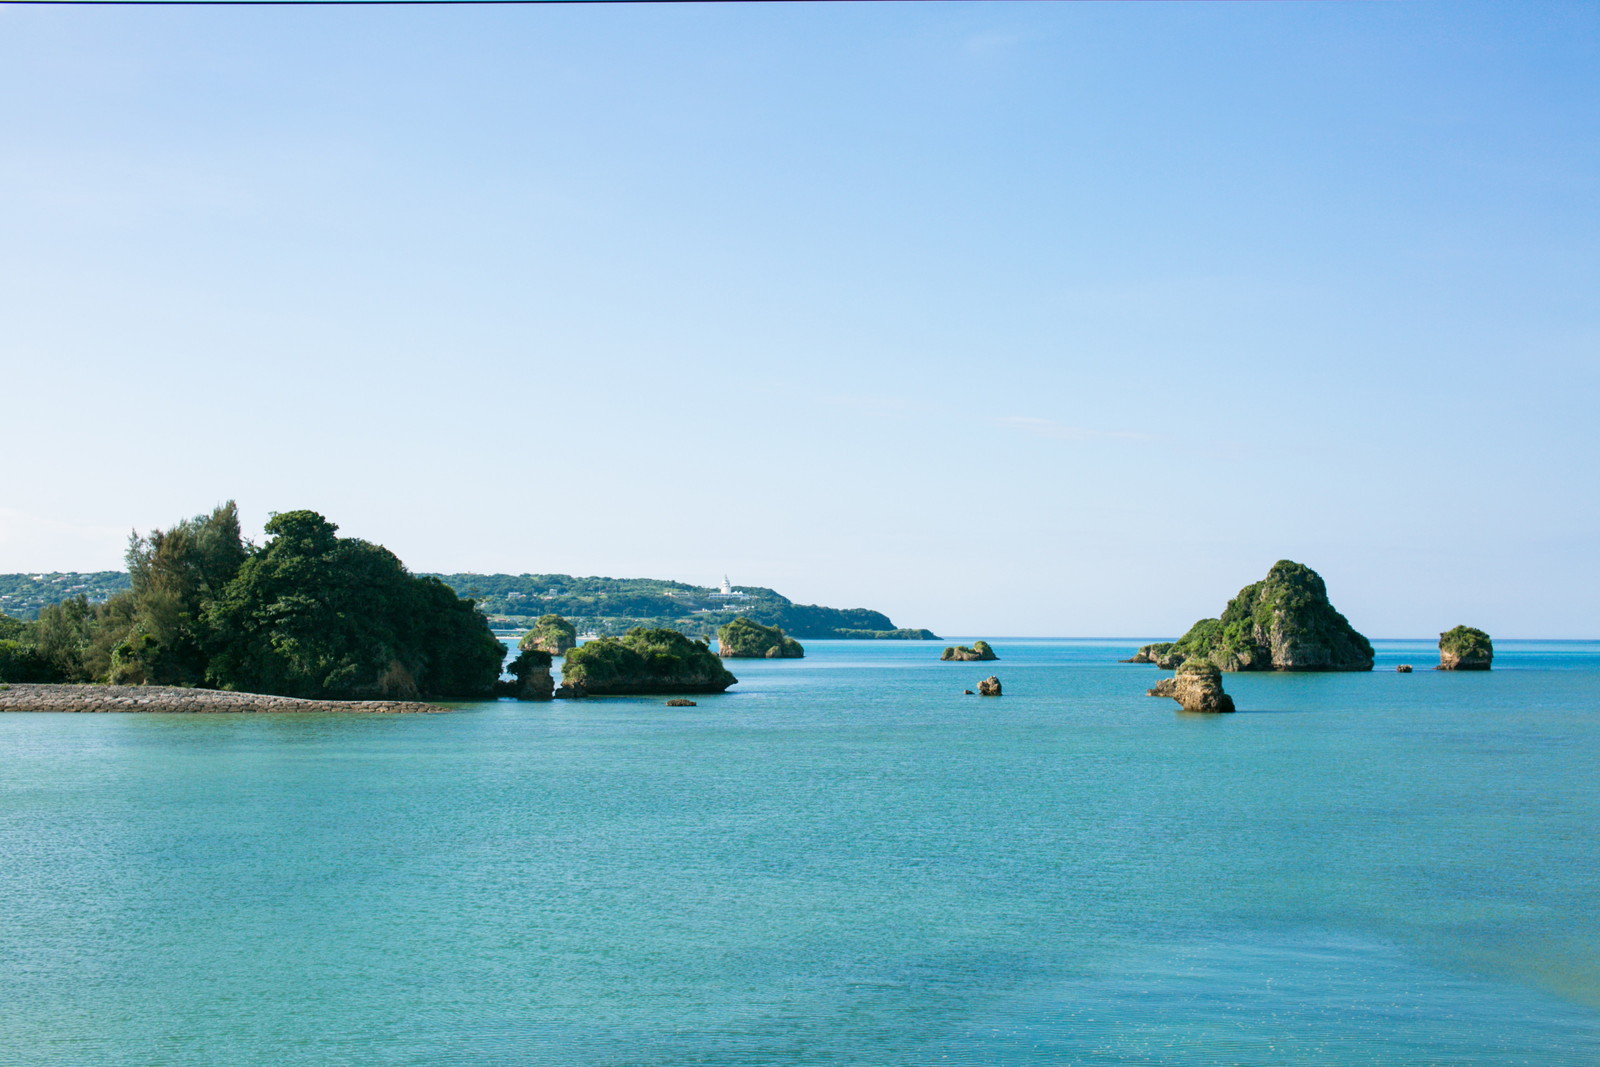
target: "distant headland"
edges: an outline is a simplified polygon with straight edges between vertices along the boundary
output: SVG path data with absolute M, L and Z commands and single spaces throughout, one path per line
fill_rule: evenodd
M 497 629 L 532 629 L 542 616 L 560 615 L 581 631 L 617 635 L 635 627 L 676 629 L 687 634 L 710 637 L 720 627 L 741 616 L 801 639 L 875 639 L 938 640 L 930 629 L 898 628 L 886 614 L 869 609 L 796 604 L 770 588 L 723 583 L 718 588 L 662 579 L 642 578 L 577 577 L 564 574 L 417 574 L 422 578 L 437 578 L 459 596 L 472 599 Z M 0 614 L 27 620 L 36 618 L 42 608 L 82 596 L 90 604 L 102 603 L 131 587 L 128 572 L 109 571 L 88 573 L 61 572 L 0 575 Z

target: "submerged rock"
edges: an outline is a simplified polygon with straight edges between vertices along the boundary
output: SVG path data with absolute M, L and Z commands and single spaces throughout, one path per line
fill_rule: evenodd
M 1439 642 L 1440 662 L 1436 670 L 1491 670 L 1493 648 L 1490 636 L 1482 630 L 1465 626 L 1458 626 L 1441 634 Z
M 979 640 L 974 642 L 972 646 L 953 646 L 945 648 L 940 656 L 941 661 L 991 661 L 999 658 L 986 641 Z
M 1244 588 L 1230 601 L 1219 619 L 1203 619 L 1156 659 L 1165 668 L 1194 659 L 1206 661 L 1224 671 L 1371 671 L 1375 657 L 1370 643 L 1331 605 L 1322 578 L 1307 566 L 1287 560 L 1276 562 L 1264 579 Z
M 1230 713 L 1235 711 L 1234 699 L 1222 690 L 1220 670 L 1210 662 L 1190 660 L 1179 666 L 1175 677 L 1163 679 L 1147 691 L 1147 695 L 1174 699 L 1187 711 L 1201 713 Z
M 696 702 L 691 700 L 680 698 L 665 701 L 665 706 L 672 707 L 694 707 L 698 706 Z
M 786 636 L 781 628 L 764 626 L 745 616 L 739 616 L 730 622 L 720 627 L 717 632 L 719 655 L 724 658 L 803 658 L 804 647 L 796 640 Z
M 1002 688 L 1001 683 L 997 676 L 992 675 L 978 683 L 977 695 L 990 696 L 1002 696 Z

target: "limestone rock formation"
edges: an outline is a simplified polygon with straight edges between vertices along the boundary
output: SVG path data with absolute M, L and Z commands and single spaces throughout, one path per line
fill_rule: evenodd
M 570 651 L 564 659 L 561 686 L 573 695 L 719 693 L 738 681 L 725 667 L 704 641 L 693 641 L 675 630 L 633 628 L 620 638 L 606 637 L 592 640 Z M 556 696 L 566 695 L 558 689 Z
M 519 641 L 519 650 L 535 649 L 556 656 L 564 655 L 577 645 L 576 627 L 562 616 L 554 614 L 547 614 L 538 618 L 533 627 Z
M 803 658 L 804 647 L 797 641 L 786 636 L 781 628 L 764 626 L 745 616 L 740 616 L 719 628 L 717 632 L 719 655 L 724 658 Z
M 1396 667 L 1396 671 L 1400 673 L 1413 673 L 1413 667 L 1409 664 L 1401 664 Z
M 696 701 L 680 698 L 676 698 L 665 701 L 665 706 L 672 707 L 694 707 L 698 706 Z
M 1465 626 L 1458 626 L 1441 634 L 1439 642 L 1440 662 L 1436 670 L 1491 670 L 1493 648 L 1490 636 L 1482 630 Z
M 1365 671 L 1373 668 L 1374 656 L 1371 644 L 1331 604 L 1322 578 L 1309 567 L 1287 560 L 1277 562 L 1263 580 L 1246 587 L 1228 603 L 1220 619 L 1203 619 L 1155 660 L 1164 667 L 1194 659 L 1207 661 L 1224 671 Z
M 946 647 L 940 657 L 941 661 L 991 661 L 999 658 L 986 641 L 978 640 L 971 646 L 956 646 Z
M 1177 665 L 1177 661 L 1163 662 L 1169 659 L 1170 650 L 1175 646 L 1173 642 L 1147 644 L 1140 647 L 1132 657 L 1118 661 L 1120 662 L 1142 664 L 1154 664 L 1165 669 L 1174 669 Z
M 1177 701 L 1185 711 L 1203 713 L 1229 713 L 1235 711 L 1234 699 L 1222 690 L 1220 670 L 1210 662 L 1191 660 L 1179 666 L 1174 677 L 1163 679 L 1147 692 L 1148 696 L 1168 697 Z
M 1002 696 L 1002 688 L 1001 683 L 997 676 L 992 675 L 978 683 L 978 695 L 989 696 Z
M 552 656 L 548 652 L 532 648 L 524 648 L 505 669 L 513 676 L 513 680 L 502 684 L 502 692 L 519 700 L 547 701 L 551 699 L 555 683 L 551 674 Z

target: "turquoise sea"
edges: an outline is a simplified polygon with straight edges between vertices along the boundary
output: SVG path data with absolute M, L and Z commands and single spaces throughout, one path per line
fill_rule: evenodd
M 1383 642 L 1373 674 L 1224 676 L 1239 714 L 1197 718 L 1142 693 L 1161 672 L 1118 662 L 1138 640 L 993 640 L 1001 663 L 943 664 L 933 643 L 809 642 L 805 661 L 737 661 L 738 687 L 683 710 L 646 698 L 464 705 L 444 716 L 0 715 L 0 1064 L 418 1064 L 705 1065 L 920 1064 L 1600 1064 L 1600 642 L 1499 642 L 1492 674 L 1436 673 L 1433 642 Z M 961 696 L 991 670 L 1004 680 L 1002 699 Z

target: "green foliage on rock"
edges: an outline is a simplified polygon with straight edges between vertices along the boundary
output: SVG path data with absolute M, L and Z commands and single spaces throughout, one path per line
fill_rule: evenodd
M 970 646 L 951 646 L 944 649 L 941 655 L 941 661 L 985 661 L 998 660 L 998 656 L 994 653 L 991 646 L 985 640 L 977 640 Z
M 550 670 L 553 660 L 551 653 L 535 648 L 524 648 L 505 668 L 513 677 L 513 681 L 499 683 L 499 691 L 522 700 L 551 700 L 554 683 Z
M 720 656 L 727 658 L 800 658 L 804 656 L 803 646 L 797 641 L 786 636 L 780 628 L 765 626 L 741 615 L 718 629 L 717 636 Z
M 577 632 L 574 625 L 560 615 L 546 614 L 538 618 L 531 629 L 523 635 L 519 643 L 519 649 L 537 649 L 553 655 L 563 655 L 577 645 Z
M 1440 669 L 1453 670 L 1487 670 L 1491 668 L 1493 653 L 1492 640 L 1486 632 L 1472 627 L 1457 626 L 1440 635 L 1439 646 L 1441 656 Z
M 704 641 L 693 641 L 675 630 L 646 628 L 631 628 L 623 637 L 593 639 L 568 653 L 563 663 L 562 683 L 592 694 L 719 693 L 737 681 Z
M 1278 561 L 1263 580 L 1246 587 L 1230 601 L 1220 618 L 1201 620 L 1156 659 L 1163 666 L 1193 658 L 1208 660 L 1225 671 L 1275 670 L 1284 671 L 1328 671 L 1371 670 L 1374 656 L 1371 644 L 1330 604 L 1323 579 L 1309 567 L 1290 561 Z
M 420 697 L 478 697 L 492 694 L 504 653 L 472 601 L 460 599 L 439 580 L 414 577 L 389 550 L 359 539 L 336 537 L 337 527 L 312 510 L 276 514 L 265 527 L 272 540 L 248 559 L 208 615 L 217 646 L 207 672 L 208 682 L 219 687 L 299 697 L 414 699 Z

